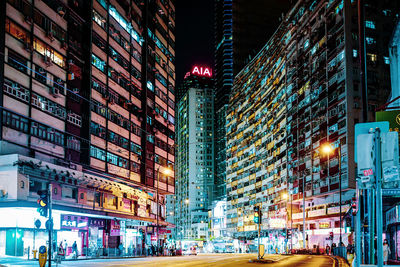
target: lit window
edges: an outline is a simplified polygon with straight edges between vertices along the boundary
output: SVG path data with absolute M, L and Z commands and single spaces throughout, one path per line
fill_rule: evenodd
M 97 55 L 92 54 L 92 65 L 93 65 L 97 68 L 103 72 L 105 71 L 105 62 L 96 56 Z
M 309 46 L 309 40 L 306 40 L 304 44 L 304 49 L 307 49 Z
M 106 21 L 99 13 L 94 10 L 93 11 L 93 19 L 98 25 L 104 29 L 105 27 Z
M 358 51 L 355 49 L 353 49 L 353 57 L 356 58 L 357 58 L 358 54 Z
M 375 22 L 371 21 L 366 21 L 365 24 L 366 27 L 372 29 L 376 29 Z
M 376 44 L 376 40 L 375 39 L 370 37 L 366 37 L 366 41 L 368 45 L 375 44 Z
M 154 87 L 151 81 L 148 81 L 147 84 L 147 88 L 152 91 L 154 92 Z
M 372 62 L 376 62 L 377 60 L 377 55 L 375 54 L 368 53 L 367 55 Z
M 386 64 L 390 64 L 390 60 L 389 57 L 384 56 L 384 63 Z

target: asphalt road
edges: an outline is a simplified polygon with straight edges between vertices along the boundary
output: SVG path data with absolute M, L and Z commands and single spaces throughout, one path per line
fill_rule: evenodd
M 65 261 L 58 265 L 58 267 L 77 267 L 100 266 L 118 267 L 137 266 L 152 267 L 150 266 L 160 267 L 165 266 L 188 267 L 204 267 L 202 266 L 231 267 L 238 266 L 242 267 L 253 266 L 271 266 L 300 267 L 335 267 L 333 258 L 322 256 L 300 255 L 287 256 L 275 255 L 266 255 L 264 258 L 274 261 L 273 263 L 264 264 L 262 263 L 250 263 L 249 259 L 256 259 L 256 254 L 202 254 L 195 256 L 161 257 L 136 258 L 130 259 L 107 259 L 91 260 Z M 20 267 L 31 266 L 38 266 L 38 262 L 22 260 L 18 261 L 11 259 L 6 260 L 0 258 L 0 266 L 16 266 Z M 51 267 L 57 266 L 54 262 Z

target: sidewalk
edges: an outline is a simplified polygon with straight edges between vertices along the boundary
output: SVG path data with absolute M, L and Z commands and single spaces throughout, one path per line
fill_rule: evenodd
M 0 257 L 0 267 L 15 266 L 38 266 L 38 259 L 29 259 L 22 257 Z M 119 259 L 127 259 L 144 258 L 159 257 L 157 256 L 127 256 L 123 257 L 119 256 L 101 257 L 94 258 L 86 257 L 82 257 L 82 256 L 76 259 L 72 258 L 63 259 L 61 262 L 61 265 L 66 263 L 67 262 L 79 261 L 94 260 Z M 56 262 L 54 258 L 51 263 L 55 265 L 56 267 Z M 168 256 L 163 256 L 166 257 L 170 257 Z

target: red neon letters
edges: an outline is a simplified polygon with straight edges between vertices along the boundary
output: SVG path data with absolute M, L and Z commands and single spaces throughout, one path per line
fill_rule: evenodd
M 204 76 L 212 77 L 212 73 L 211 69 L 206 67 L 202 67 L 194 66 L 192 72 L 193 75 Z

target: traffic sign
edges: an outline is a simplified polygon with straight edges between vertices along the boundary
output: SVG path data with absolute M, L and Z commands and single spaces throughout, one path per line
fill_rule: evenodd
M 380 122 L 360 123 L 356 124 L 355 127 L 355 144 L 354 149 L 356 150 L 354 156 L 354 160 L 357 164 L 358 161 L 357 154 L 358 145 L 357 136 L 361 134 L 369 134 L 371 129 L 380 128 L 381 132 L 382 133 L 389 132 L 389 122 L 385 121 L 382 121 Z
M 41 226 L 41 221 L 38 219 L 36 219 L 34 223 L 35 226 L 38 230 Z

